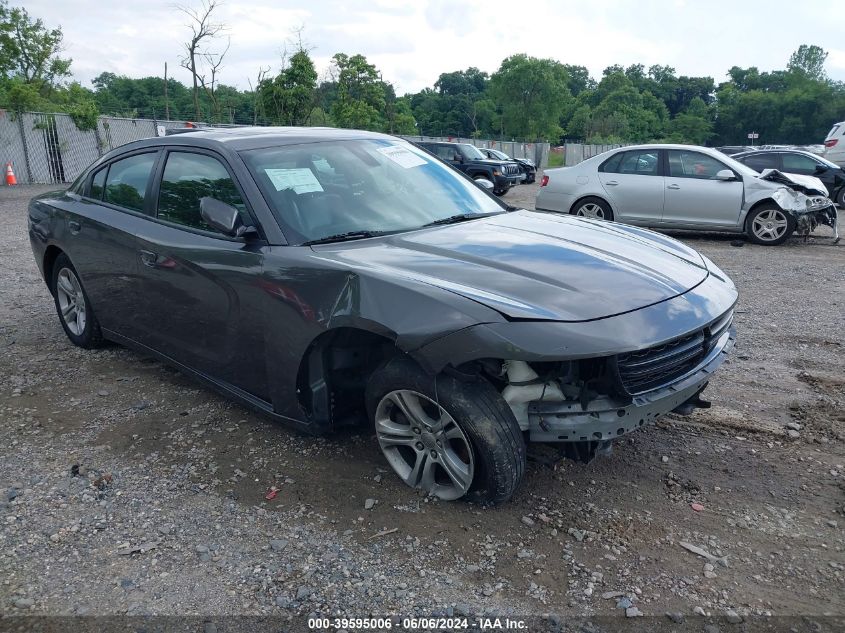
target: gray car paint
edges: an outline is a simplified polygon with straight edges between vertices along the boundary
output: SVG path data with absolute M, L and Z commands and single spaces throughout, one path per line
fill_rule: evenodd
M 312 433 L 332 428 L 331 415 L 302 403 L 301 373 L 310 353 L 340 331 L 364 332 L 390 342 L 432 373 L 479 358 L 559 360 L 607 356 L 657 345 L 702 328 L 724 314 L 736 302 L 736 289 L 723 273 L 695 251 L 670 238 L 632 227 L 582 221 L 523 210 L 468 222 L 345 243 L 310 246 L 290 246 L 237 152 L 242 150 L 336 138 L 391 138 L 369 133 L 343 130 L 263 129 L 200 132 L 133 143 L 108 154 L 88 170 L 133 151 L 191 147 L 214 153 L 229 167 L 261 232 L 258 237 L 234 238 L 174 226 L 156 219 L 149 208 L 137 213 L 86 199 L 70 191 L 34 198 L 29 207 L 29 233 L 36 261 L 47 279 L 49 258 L 60 248 L 74 262 L 106 337 L 155 355 L 248 405 Z M 80 231 L 68 233 L 69 221 L 78 222 Z

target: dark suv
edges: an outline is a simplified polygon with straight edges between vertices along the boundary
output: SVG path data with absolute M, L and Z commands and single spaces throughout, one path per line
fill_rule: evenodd
M 416 142 L 417 145 L 468 175 L 475 180 L 486 179 L 494 183 L 493 192 L 497 195 L 503 195 L 513 186 L 518 184 L 524 180 L 525 176 L 516 162 L 496 159 L 489 159 L 476 147 L 467 143 L 441 142 Z

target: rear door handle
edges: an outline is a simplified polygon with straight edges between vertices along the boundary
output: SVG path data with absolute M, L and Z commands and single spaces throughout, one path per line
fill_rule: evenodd
M 156 267 L 158 256 L 156 253 L 150 251 L 140 250 L 140 256 L 141 260 L 144 265 L 150 267 Z
M 76 234 L 80 232 L 81 228 L 81 224 L 80 223 L 76 221 L 72 220 L 68 221 L 68 226 L 72 234 Z
M 619 184 L 618 181 L 607 181 L 609 182 L 604 183 L 609 186 L 616 186 Z
M 677 190 L 680 189 L 680 186 L 676 184 L 671 184 L 667 186 L 667 189 Z

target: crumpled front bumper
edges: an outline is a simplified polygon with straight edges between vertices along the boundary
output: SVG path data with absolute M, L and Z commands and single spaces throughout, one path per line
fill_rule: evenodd
M 592 400 L 584 409 L 579 402 L 548 402 L 536 401 L 528 404 L 530 441 L 550 442 L 608 441 L 628 433 L 655 420 L 660 416 L 673 410 L 698 396 L 706 386 L 713 372 L 723 363 L 736 342 L 736 331 L 733 325 L 722 336 L 719 341 L 696 368 L 670 385 L 633 397 L 629 403 L 605 397 Z

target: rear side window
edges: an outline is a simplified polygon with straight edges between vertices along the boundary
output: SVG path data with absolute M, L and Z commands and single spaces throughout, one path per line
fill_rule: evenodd
M 658 175 L 659 163 L 657 150 L 645 151 L 638 151 L 623 152 L 618 155 L 613 157 L 602 165 L 602 171 L 610 173 L 645 175 Z
M 95 173 L 92 178 L 89 193 L 89 197 L 99 200 L 101 200 L 103 193 L 107 171 L 108 167 L 104 167 Z
M 172 222 L 189 227 L 210 231 L 216 231 L 202 220 L 200 213 L 200 199 L 204 197 L 212 197 L 239 209 L 245 226 L 252 224 L 241 196 L 234 182 L 221 162 L 215 158 L 206 155 L 184 152 L 170 152 L 168 156 L 161 182 L 157 217 Z
M 837 124 L 832 127 L 832 128 L 826 138 L 827 139 L 831 139 L 835 137 L 838 130 L 840 126 L 841 125 Z
M 759 172 L 765 169 L 779 169 L 779 166 L 777 156 L 773 154 L 762 154 L 760 155 L 752 155 L 745 157 L 741 160 L 747 166 Z
M 152 170 L 157 158 L 157 153 L 146 153 L 132 156 L 112 163 L 109 167 L 105 183 L 103 201 L 134 210 L 143 211 L 145 194 Z

